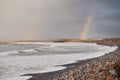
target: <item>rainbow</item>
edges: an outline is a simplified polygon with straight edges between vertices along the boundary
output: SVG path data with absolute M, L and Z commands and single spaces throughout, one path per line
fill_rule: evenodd
M 84 39 L 82 40 L 86 39 L 86 35 L 89 28 L 92 22 L 94 16 L 93 15 L 93 11 L 91 11 L 88 16 L 81 30 L 80 35 L 80 39 Z
M 40 26 L 41 22 L 41 17 L 42 19 L 41 15 L 42 17 L 41 13 L 41 9 L 42 11 L 45 7 L 44 8 L 45 1 L 38 0 L 37 3 L 37 5 L 33 5 L 33 2 L 31 2 L 31 6 L 36 8 L 36 9 L 35 13 L 31 16 L 31 20 L 32 19 L 30 23 L 31 27 L 30 25 L 29 35 L 28 39 L 29 39 L 33 40 L 37 38 L 38 35 L 37 35 L 39 31 L 39 28 L 41 25 Z

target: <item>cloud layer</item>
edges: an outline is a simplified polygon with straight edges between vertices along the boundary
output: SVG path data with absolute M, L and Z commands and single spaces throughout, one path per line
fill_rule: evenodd
M 94 9 L 94 17 L 92 22 L 89 28 L 89 30 L 87 34 L 87 38 L 94 38 L 113 37 L 120 37 L 120 31 L 119 33 L 120 27 L 120 22 L 119 24 L 120 18 L 120 4 L 119 6 L 120 1 L 118 0 L 1 0 L 0 3 L 0 39 L 26 39 L 35 39 L 33 40 L 40 39 L 52 39 L 71 38 L 79 38 L 80 34 L 80 30 L 81 30 L 83 25 L 85 22 L 86 18 L 89 14 L 92 9 Z

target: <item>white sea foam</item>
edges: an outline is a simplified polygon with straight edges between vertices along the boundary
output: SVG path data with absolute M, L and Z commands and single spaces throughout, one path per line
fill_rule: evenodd
M 41 49 L 44 53 L 44 50 L 49 52 L 50 51 L 55 51 L 59 52 L 63 50 L 65 50 L 65 53 L 63 54 L 55 54 L 49 53 L 49 55 L 46 54 L 42 55 L 35 55 L 21 56 L 17 55 L 15 56 L 11 56 L 1 57 L 0 60 L 0 72 L 4 73 L 3 74 L 3 76 L 1 73 L 0 79 L 2 76 L 3 80 L 7 80 L 6 77 L 9 80 L 26 80 L 24 79 L 28 77 L 18 77 L 18 75 L 33 73 L 41 73 L 54 71 L 64 69 L 66 68 L 61 66 L 55 67 L 57 65 L 61 65 L 70 63 L 74 63 L 77 60 L 81 60 L 96 57 L 101 56 L 108 53 L 113 51 L 117 49 L 117 47 L 116 46 L 112 47 L 106 46 L 101 46 L 94 43 L 95 44 L 87 43 L 38 43 L 41 45 L 50 45 L 48 46 L 38 46 L 37 49 Z M 74 51 L 76 51 L 76 48 L 78 48 L 77 50 L 81 49 L 81 48 L 87 52 L 81 53 L 82 52 L 76 53 L 66 54 L 65 55 L 66 51 L 70 51 L 69 48 Z M 33 49 L 28 49 L 26 50 L 20 50 L 24 52 L 30 53 L 33 52 L 33 53 L 37 51 Z M 91 53 L 89 50 L 93 50 Z M 41 54 L 39 53 L 42 53 L 38 51 L 37 53 Z M 97 48 L 97 51 L 94 51 L 96 50 Z M 25 45 L 27 45 L 26 43 Z M 87 51 L 88 48 L 88 52 Z M 23 53 L 25 54 L 27 53 Z M 0 80 L 2 80 L 1 78 Z M 95 50 L 94 49 L 95 47 Z
M 0 80 L 26 80 L 32 77 L 33 76 L 19 76 L 17 77 L 12 77 L 1 79 Z
M 18 50 L 12 51 L 4 51 L 0 52 L 0 57 L 11 55 L 21 53 L 26 53 L 37 52 L 36 50 L 32 49 L 28 49 L 24 50 L 20 50 L 16 51 Z
M 10 54 L 17 54 L 19 52 L 17 51 L 2 51 L 4 52 L 0 52 L 0 56 L 6 56 Z
M 23 52 L 27 53 L 32 52 L 38 52 L 36 50 L 32 49 L 27 49 L 25 50 L 19 50 L 19 52 Z

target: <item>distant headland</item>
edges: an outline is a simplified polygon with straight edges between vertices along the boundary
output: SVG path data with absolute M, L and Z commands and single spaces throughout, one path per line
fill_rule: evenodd
M 107 42 L 107 41 L 114 42 L 119 42 L 120 40 L 120 38 L 101 38 L 99 39 L 83 39 L 85 40 L 81 39 L 66 39 L 52 40 L 0 40 L 0 42 L 97 42 L 95 41 L 100 42 L 102 41 L 103 43 L 104 41 Z

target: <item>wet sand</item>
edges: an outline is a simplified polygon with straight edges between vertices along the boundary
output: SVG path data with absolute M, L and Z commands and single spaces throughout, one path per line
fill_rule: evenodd
M 114 46 L 118 46 L 118 49 L 115 51 L 110 53 L 96 58 L 84 60 L 78 61 L 75 63 L 64 65 L 60 65 L 63 66 L 67 67 L 66 69 L 52 72 L 44 73 L 26 74 L 21 76 L 31 76 L 33 77 L 28 80 L 119 80 L 119 79 L 111 77 L 111 73 L 112 74 L 111 72 L 113 71 L 112 65 L 117 61 L 120 60 L 120 41 L 115 42 L 117 41 L 110 42 L 112 41 L 92 41 L 98 43 L 100 45 Z

